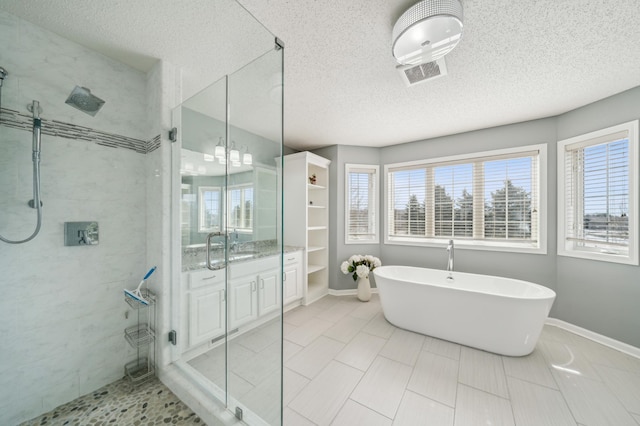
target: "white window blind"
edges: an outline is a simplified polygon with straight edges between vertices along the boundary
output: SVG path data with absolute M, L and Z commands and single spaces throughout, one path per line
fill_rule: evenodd
M 409 241 L 410 238 L 425 242 L 441 239 L 450 239 L 474 241 L 481 245 L 494 243 L 512 245 L 523 244 L 529 247 L 539 247 L 539 230 L 540 172 L 539 167 L 540 149 L 527 148 L 505 152 L 480 153 L 452 159 L 438 159 L 427 162 L 387 166 L 387 241 Z
M 435 167 L 433 172 L 434 178 L 433 218 L 434 224 L 432 235 L 439 237 L 473 237 L 473 163 L 466 163 L 447 166 Z
M 637 263 L 636 243 L 637 215 L 636 203 L 637 179 L 637 161 L 632 153 L 637 151 L 637 122 L 632 122 L 565 141 L 559 143 L 559 191 L 562 217 L 559 217 L 559 254 L 615 261 Z
M 425 237 L 426 233 L 425 201 L 427 197 L 427 169 L 423 167 L 418 168 L 393 171 L 389 173 L 388 198 L 388 221 L 389 225 L 388 234 L 394 236 L 417 237 Z M 432 198 L 434 191 L 430 191 L 429 197 Z M 434 223 L 432 219 L 430 223 Z
M 378 237 L 377 226 L 378 218 L 378 166 L 346 164 L 345 168 L 346 184 L 346 215 L 345 219 L 346 237 L 345 239 L 346 243 L 378 243 Z
M 484 175 L 485 208 L 484 217 L 484 238 L 537 241 L 538 236 L 537 229 L 538 196 L 537 191 L 538 186 L 536 177 L 538 173 L 537 165 L 538 155 L 528 155 L 515 158 L 487 161 L 483 163 Z

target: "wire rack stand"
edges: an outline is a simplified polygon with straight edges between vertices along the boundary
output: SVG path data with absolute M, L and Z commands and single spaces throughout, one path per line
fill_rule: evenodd
M 137 324 L 126 328 L 124 332 L 125 339 L 132 348 L 136 349 L 136 359 L 124 365 L 124 369 L 125 375 L 129 380 L 133 388 L 140 386 L 155 376 L 155 333 L 154 329 L 156 322 L 156 295 L 147 288 L 142 288 L 141 293 L 144 299 L 150 302 L 148 305 L 142 303 L 125 296 L 125 301 L 137 314 L 138 319 Z

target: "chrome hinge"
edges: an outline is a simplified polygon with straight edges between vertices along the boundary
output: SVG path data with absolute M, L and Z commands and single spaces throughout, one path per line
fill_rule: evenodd
M 172 142 L 176 142 L 177 140 L 177 135 L 178 129 L 175 127 L 173 127 L 169 132 L 169 140 Z
M 176 345 L 177 345 L 177 333 L 175 330 L 171 330 L 168 334 L 168 340 L 171 344 Z
M 275 37 L 275 50 L 279 50 L 284 49 L 285 45 L 283 41 L 277 37 Z

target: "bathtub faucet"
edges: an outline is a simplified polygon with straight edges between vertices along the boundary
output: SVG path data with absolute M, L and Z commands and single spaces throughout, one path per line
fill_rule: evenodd
M 452 272 L 453 272 L 454 266 L 454 240 L 450 239 L 447 247 L 448 255 L 447 271 Z

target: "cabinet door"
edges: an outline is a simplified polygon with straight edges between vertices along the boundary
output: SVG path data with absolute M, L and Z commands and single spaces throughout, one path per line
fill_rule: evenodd
M 189 337 L 189 345 L 194 346 L 203 343 L 216 337 L 224 333 L 224 288 L 217 288 L 191 292 L 189 299 L 190 306 Z
M 251 276 L 230 281 L 229 311 L 230 321 L 230 327 L 233 329 L 257 318 L 258 317 L 257 308 L 257 276 Z
M 302 282 L 298 279 L 298 275 L 299 265 L 295 264 L 297 265 L 285 267 L 284 274 L 284 303 L 286 304 L 296 300 L 302 298 Z
M 278 309 L 280 305 L 280 288 L 278 276 L 278 271 L 274 271 L 259 275 L 259 314 L 262 315 L 272 312 Z

